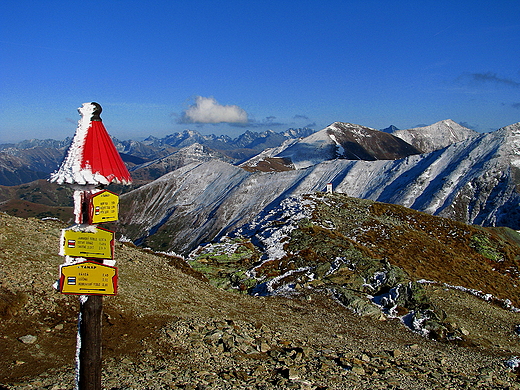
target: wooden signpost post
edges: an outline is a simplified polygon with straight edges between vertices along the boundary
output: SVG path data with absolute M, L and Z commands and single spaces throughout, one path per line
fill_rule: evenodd
M 113 260 L 114 252 L 114 233 L 96 226 L 100 223 L 118 221 L 119 197 L 115 194 L 101 188 L 111 183 L 130 184 L 131 178 L 127 169 L 102 123 L 100 116 L 102 109 L 98 103 L 86 103 L 78 109 L 81 116 L 75 135 L 66 157 L 59 170 L 51 175 L 51 181 L 61 184 L 71 184 L 75 191 L 74 195 L 75 225 L 67 229 L 63 229 L 60 246 L 60 255 L 65 256 L 65 262 L 60 268 L 59 291 L 64 294 L 80 295 L 80 311 L 78 319 L 78 335 L 76 359 L 77 369 L 76 388 L 80 390 L 101 390 L 101 334 L 102 300 L 103 295 L 113 295 L 117 293 L 118 272 Z

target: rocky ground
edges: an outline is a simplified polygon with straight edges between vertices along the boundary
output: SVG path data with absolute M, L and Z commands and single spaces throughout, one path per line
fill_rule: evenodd
M 362 317 L 341 305 L 324 291 L 287 297 L 255 297 L 224 291 L 209 284 L 205 278 L 174 257 L 161 256 L 117 242 L 115 251 L 119 275 L 119 292 L 116 297 L 104 297 L 103 332 L 103 388 L 108 389 L 441 389 L 520 389 L 519 365 L 520 347 L 520 313 L 505 309 L 469 293 L 436 284 L 425 285 L 431 300 L 445 311 L 465 334 L 464 339 L 447 342 L 433 341 L 409 330 L 398 319 Z M 57 255 L 62 224 L 55 221 L 27 220 L 0 214 L 0 389 L 74 389 L 75 366 L 74 362 L 78 297 L 59 294 L 51 289 L 63 259 Z

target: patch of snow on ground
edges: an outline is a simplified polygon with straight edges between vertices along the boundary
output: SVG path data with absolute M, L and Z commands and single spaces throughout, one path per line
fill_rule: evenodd
M 509 359 L 504 362 L 505 365 L 513 370 L 517 370 L 520 366 L 520 358 L 516 356 L 513 357 Z
M 492 301 L 501 303 L 504 308 L 513 312 L 520 312 L 520 308 L 513 306 L 511 300 L 507 299 L 500 299 L 488 293 L 485 293 L 479 290 L 468 288 L 462 286 L 458 286 L 450 285 L 446 283 L 442 284 L 447 288 L 453 289 L 469 293 L 487 302 L 491 302 Z M 426 284 L 434 284 L 438 282 L 436 282 L 422 279 L 417 281 L 417 283 Z
M 296 273 L 300 273 L 311 270 L 311 267 L 304 267 L 293 270 L 291 270 L 270 280 L 266 284 L 268 295 L 280 295 L 286 292 L 290 292 L 294 291 L 294 286 L 292 285 L 283 284 L 281 287 L 277 288 L 273 287 L 280 281 L 287 277 Z
M 218 256 L 223 255 L 230 256 L 237 251 L 241 244 L 240 242 L 232 242 L 228 237 L 224 237 L 221 241 L 207 246 L 202 246 L 200 250 L 196 251 L 198 256 L 210 254 L 214 256 Z M 171 250 L 167 255 L 182 257 L 182 256 L 176 254 Z
M 346 259 L 343 257 L 336 257 L 331 263 L 331 265 L 328 271 L 324 274 L 325 277 L 332 274 L 338 270 L 342 264 L 347 263 Z
M 357 138 L 358 140 L 362 138 L 371 138 L 371 134 L 370 134 L 363 129 L 359 128 L 354 128 L 350 130 Z
M 259 246 L 264 250 L 266 256 L 265 261 L 280 259 L 286 255 L 284 248 L 285 241 L 292 231 L 297 228 L 298 222 L 302 219 L 311 217 L 314 204 L 308 200 L 304 200 L 302 196 L 297 196 L 284 199 L 280 204 L 280 206 L 266 213 L 262 213 L 249 224 L 236 230 L 233 234 L 248 237 L 255 237 L 258 241 Z

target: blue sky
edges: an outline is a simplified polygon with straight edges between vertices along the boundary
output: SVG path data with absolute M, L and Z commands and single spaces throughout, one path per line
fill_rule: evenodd
M 109 133 L 121 139 L 140 139 L 149 135 L 162 136 L 191 128 L 205 134 L 227 134 L 233 137 L 245 131 L 284 130 L 290 127 L 310 126 L 318 130 L 336 121 L 350 122 L 380 129 L 392 124 L 403 129 L 450 119 L 484 133 L 520 120 L 520 2 L 516 0 L 480 1 L 334 1 L 330 0 L 308 1 L 117 1 L 19 1 L 2 3 L 0 14 L 0 143 L 32 138 L 62 139 L 73 135 L 79 118 L 77 109 L 84 102 L 96 101 L 104 107 L 102 117 Z

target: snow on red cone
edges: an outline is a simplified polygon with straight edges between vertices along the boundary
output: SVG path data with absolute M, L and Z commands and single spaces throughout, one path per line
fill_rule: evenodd
M 132 180 L 128 171 L 104 126 L 100 118 L 101 106 L 97 103 L 92 102 L 83 104 L 78 110 L 82 117 L 79 121 L 77 129 L 66 157 L 57 172 L 51 174 L 51 182 L 85 185 L 106 185 L 111 183 L 130 184 Z

